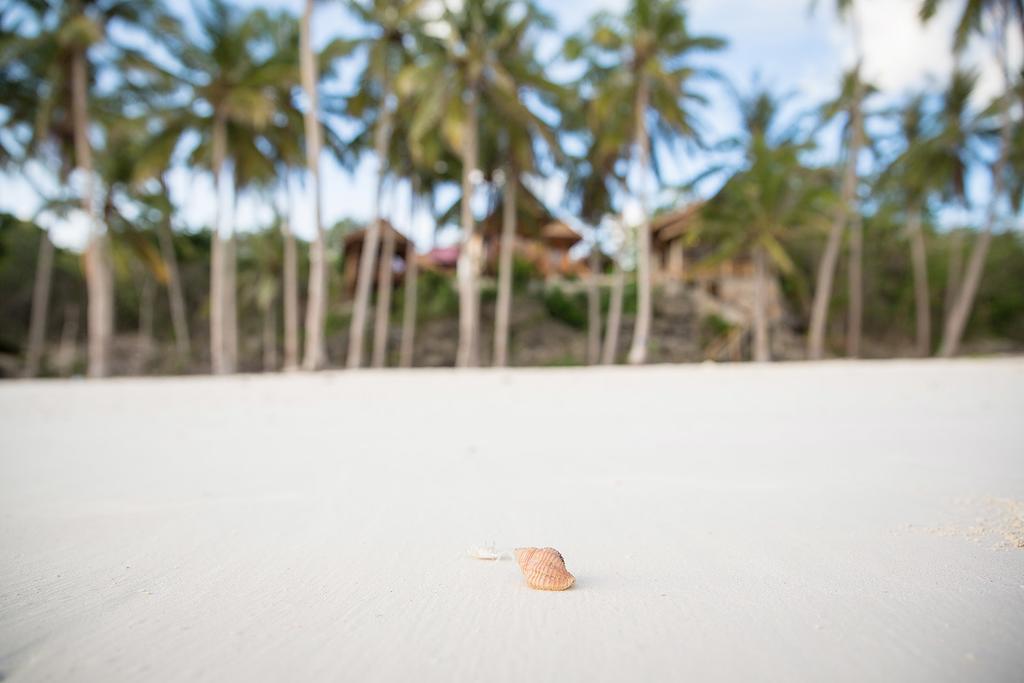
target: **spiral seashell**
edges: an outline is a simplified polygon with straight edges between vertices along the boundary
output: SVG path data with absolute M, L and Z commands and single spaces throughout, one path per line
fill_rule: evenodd
M 538 548 L 528 547 L 515 549 L 514 554 L 528 584 L 532 588 L 539 590 L 559 591 L 566 590 L 574 584 L 575 579 L 573 575 L 566 570 L 563 556 L 558 551 L 552 548 Z

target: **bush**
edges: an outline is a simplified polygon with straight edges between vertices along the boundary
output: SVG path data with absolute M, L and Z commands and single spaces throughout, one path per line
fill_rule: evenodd
M 520 292 L 525 290 L 531 281 L 540 279 L 539 273 L 534 263 L 515 254 L 513 258 L 512 284 L 514 292 Z
M 734 329 L 734 325 L 716 314 L 712 314 L 702 318 L 700 322 L 700 337 L 701 345 L 704 346 L 728 333 Z
M 444 274 L 429 270 L 421 270 L 418 277 L 417 287 L 418 297 L 418 318 L 423 319 L 441 318 L 457 314 L 459 304 L 457 291 L 452 278 Z
M 551 317 L 577 329 L 585 329 L 587 322 L 587 311 L 586 298 L 584 294 L 568 295 L 559 288 L 551 288 L 544 292 L 544 304 Z

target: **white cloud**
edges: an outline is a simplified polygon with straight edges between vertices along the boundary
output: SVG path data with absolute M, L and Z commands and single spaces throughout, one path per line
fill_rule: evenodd
M 927 25 L 922 25 L 918 15 L 920 0 L 861 0 L 858 9 L 863 28 L 866 76 L 885 92 L 894 94 L 945 82 L 954 65 L 952 38 L 959 9 L 956 3 L 946 3 Z M 987 101 L 1002 89 L 1002 78 L 988 45 L 976 39 L 963 56 L 964 63 L 979 70 L 980 76 L 976 97 L 979 102 Z M 833 42 L 842 52 L 845 64 L 853 63 L 854 53 L 848 32 L 837 30 L 833 32 Z M 1011 57 L 1017 61 L 1020 57 L 1019 35 L 1011 31 Z

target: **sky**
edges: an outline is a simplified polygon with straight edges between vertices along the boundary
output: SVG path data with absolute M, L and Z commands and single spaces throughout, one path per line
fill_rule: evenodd
M 691 31 L 727 38 L 729 47 L 701 61 L 721 71 L 742 90 L 756 75 L 776 92 L 792 94 L 791 108 L 808 108 L 835 95 L 842 70 L 853 62 L 853 52 L 846 28 L 834 17 L 834 0 L 822 0 L 814 14 L 809 11 L 809 0 L 688 0 Z M 950 46 L 956 3 L 946 3 L 946 10 L 925 28 L 917 20 L 918 0 L 859 0 L 858 5 L 864 32 L 866 76 L 882 89 L 882 97 L 893 100 L 915 88 L 941 86 L 954 64 Z M 328 226 L 345 217 L 365 222 L 372 216 L 376 164 L 370 157 L 363 160 L 352 174 L 344 171 L 325 156 L 322 167 L 323 221 Z M 171 176 L 171 189 L 180 211 L 176 221 L 179 229 L 199 229 L 213 222 L 215 200 L 210 177 L 178 167 Z M 600 10 L 622 11 L 627 0 L 539 0 L 556 19 L 562 35 L 582 28 L 592 14 Z M 410 216 L 406 188 L 395 187 L 387 204 L 389 217 L 423 249 L 432 243 L 432 221 L 425 215 Z M 11 174 L 0 177 L 0 208 L 30 219 L 39 205 L 35 194 L 24 180 Z M 714 102 L 703 114 L 712 141 L 736 130 L 737 116 L 727 94 L 713 83 L 704 87 Z M 320 4 L 314 23 L 314 44 L 321 45 L 336 35 L 353 35 L 359 28 L 346 16 L 339 1 Z M 271 210 L 264 200 L 241 195 L 234 223 L 239 230 L 261 229 L 271 221 Z M 84 219 L 74 214 L 66 218 L 45 217 L 54 239 L 60 246 L 80 248 L 85 238 Z M 979 45 L 969 50 L 966 61 L 981 68 L 979 102 L 998 92 L 1000 78 L 987 50 Z M 678 183 L 692 177 L 710 162 L 706 156 L 680 154 L 665 160 L 667 180 Z M 308 190 L 297 185 L 292 188 L 295 231 L 306 238 L 313 232 L 312 202 Z M 563 183 L 557 178 L 539 179 L 535 186 L 552 207 L 560 203 Z M 284 8 L 298 13 L 303 0 L 235 0 L 242 6 Z M 184 17 L 191 14 L 192 0 L 170 0 L 170 6 Z M 988 181 L 976 176 L 971 188 L 977 199 L 985 194 Z M 1011 47 L 1011 57 L 1020 63 L 1021 47 L 1017 41 Z M 453 231 L 440 235 L 440 244 L 454 239 Z M 543 48 L 552 49 L 557 41 L 553 38 Z M 967 216 L 953 216 L 951 220 L 968 220 Z M 46 185 L 41 175 L 36 182 Z

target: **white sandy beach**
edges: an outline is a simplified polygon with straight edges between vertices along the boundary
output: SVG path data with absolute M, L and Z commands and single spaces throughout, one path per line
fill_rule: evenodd
M 573 370 L 371 372 L 259 377 L 17 382 L 0 384 L 0 679 L 12 681 L 933 681 L 1020 681 L 1024 667 L 1024 547 L 1024 442 L 1024 359 L 1005 360 L 664 367 Z M 499 546 L 550 545 L 562 551 L 578 585 L 562 594 L 530 591 L 513 562 L 472 560 L 466 550 L 493 542 Z

